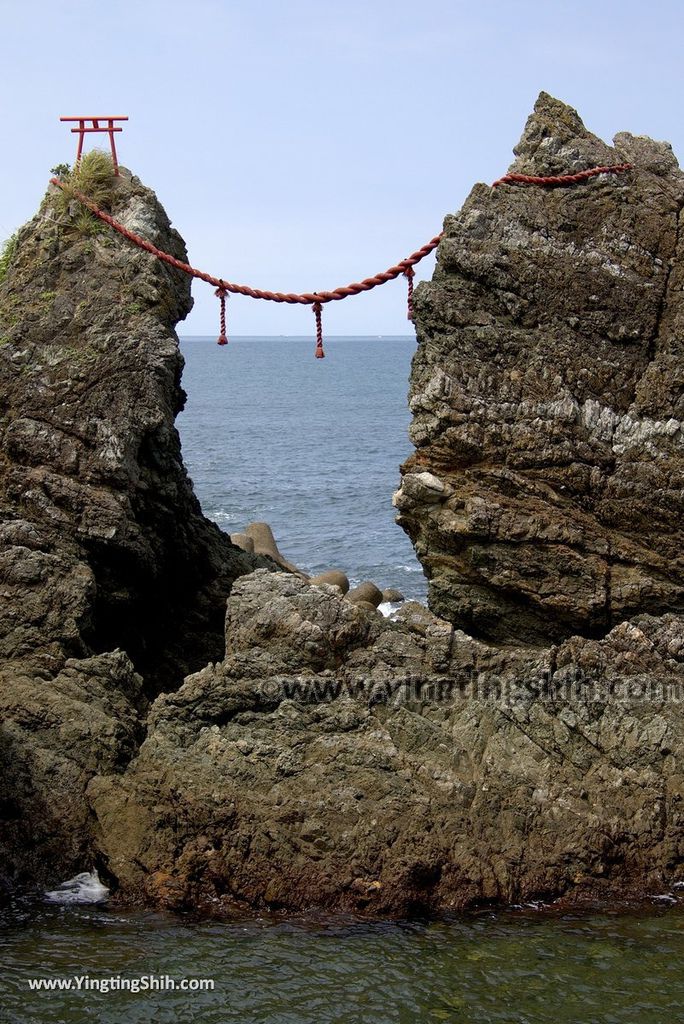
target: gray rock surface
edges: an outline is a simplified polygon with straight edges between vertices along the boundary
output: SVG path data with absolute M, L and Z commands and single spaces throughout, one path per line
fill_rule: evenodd
M 188 677 L 179 691 L 159 697 L 151 711 L 146 740 L 125 772 L 98 774 L 89 787 L 102 866 L 120 882 L 122 896 L 173 908 L 198 907 L 226 914 L 238 908 L 303 908 L 311 905 L 384 914 L 463 908 L 483 900 L 510 902 L 564 893 L 577 898 L 662 891 L 663 884 L 684 877 L 683 780 L 684 619 L 646 616 L 615 627 L 603 641 L 575 637 L 550 649 L 496 648 L 474 640 L 424 609 L 412 618 L 407 604 L 400 624 L 364 612 L 329 587 L 314 588 L 293 576 L 258 571 L 235 582 L 228 604 L 226 660 Z
M 0 365 L 4 374 L 0 490 L 3 590 L 0 686 L 0 875 L 51 882 L 96 865 L 123 900 L 228 914 L 240 909 L 323 907 L 395 915 L 562 895 L 570 901 L 656 891 L 684 879 L 684 622 L 681 581 L 681 273 L 676 226 L 684 187 L 666 146 L 619 135 L 614 152 L 586 132 L 574 112 L 542 94 L 519 149 L 516 170 L 563 171 L 620 158 L 634 161 L 636 171 L 569 190 L 475 189 L 459 217 L 449 219 L 434 282 L 416 291 L 420 343 L 411 378 L 415 446 L 395 504 L 431 579 L 431 610 L 405 601 L 392 622 L 325 582 L 316 585 L 241 550 L 202 517 L 183 468 L 173 419 L 183 400 L 174 323 L 188 308 L 187 281 L 107 233 L 84 231 L 77 213 L 61 216 L 51 196 L 20 236 L 17 257 L 0 292 Z M 110 196 L 114 214 L 179 256 L 184 249 L 151 192 L 126 177 Z M 271 541 L 261 527 L 250 535 L 256 549 Z
M 429 602 L 434 611 L 477 636 L 509 642 L 549 643 L 571 635 L 601 636 L 636 612 L 660 613 L 684 609 L 684 369 L 684 241 L 678 228 L 684 197 L 684 177 L 668 144 L 620 133 L 611 148 L 587 131 L 575 111 L 542 92 L 518 145 L 511 171 L 537 175 L 568 174 L 591 166 L 631 162 L 634 170 L 564 187 L 476 185 L 458 214 L 447 217 L 433 281 L 417 286 L 414 303 L 419 344 L 410 377 L 411 437 L 417 449 L 404 466 L 402 487 L 395 497 L 399 522 L 411 537 L 430 581 Z
M 225 600 L 234 577 L 268 561 L 243 554 L 202 514 L 182 462 L 174 418 L 185 402 L 180 380 L 183 363 L 173 326 L 191 309 L 189 279 L 132 246 L 72 203 L 65 213 L 52 185 L 36 217 L 20 231 L 10 269 L 0 288 L 0 584 L 0 752 L 4 794 L 0 806 L 0 874 L 69 873 L 87 845 L 84 785 L 93 771 L 123 766 L 141 735 L 145 698 L 180 683 L 186 673 L 223 656 Z M 126 173 L 112 183 L 108 204 L 115 217 L 179 258 L 186 258 L 184 244 L 152 192 Z

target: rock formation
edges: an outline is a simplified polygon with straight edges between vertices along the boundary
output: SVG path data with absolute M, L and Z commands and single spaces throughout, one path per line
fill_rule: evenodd
M 591 896 L 653 891 L 684 874 L 683 796 L 684 716 L 684 618 L 644 616 L 616 627 L 603 641 L 574 638 L 548 649 L 492 647 L 472 639 L 420 606 L 405 605 L 396 624 L 342 598 L 336 586 L 311 586 L 294 576 L 258 571 L 235 582 L 227 608 L 228 657 L 187 678 L 180 690 L 161 696 L 152 707 L 146 740 L 125 772 L 94 777 L 87 794 L 97 819 L 96 841 L 104 874 L 117 880 L 124 896 L 173 908 L 199 907 L 220 914 L 243 908 L 304 908 L 313 905 L 382 915 L 462 908 L 484 900 L 509 902 L 565 893 Z
M 225 601 L 234 577 L 268 561 L 241 553 L 217 527 L 203 517 L 182 463 L 174 419 L 186 398 L 179 384 L 183 364 L 173 326 L 192 308 L 188 278 L 135 249 L 73 203 L 66 210 L 52 185 L 37 216 L 20 231 L 7 277 L 0 287 L 0 432 L 3 458 L 0 467 L 0 637 L 2 726 L 0 752 L 5 789 L 0 836 L 11 871 L 15 844 L 33 845 L 36 866 L 54 858 L 66 867 L 83 856 L 83 822 L 88 818 L 83 796 L 84 779 L 96 770 L 119 769 L 131 755 L 141 734 L 145 698 L 179 684 L 186 673 L 222 656 Z M 117 218 L 182 259 L 186 248 L 153 194 L 125 172 L 112 181 L 108 203 Z M 64 834 L 78 834 L 73 851 Z
M 435 281 L 416 290 L 419 344 L 411 381 L 415 450 L 395 502 L 430 578 L 432 611 L 408 601 L 389 622 L 366 599 L 350 600 L 339 574 L 318 583 L 279 571 L 257 551 L 276 546 L 260 527 L 243 552 L 202 518 L 182 467 L 173 418 L 182 401 L 174 324 L 187 308 L 186 282 L 107 233 L 80 238 L 50 200 L 20 237 L 17 259 L 0 294 L 1 354 L 6 373 L 3 468 L 5 627 L 1 743 L 5 783 L 0 871 L 49 882 L 96 865 L 122 900 L 231 913 L 237 908 L 327 908 L 400 915 L 551 896 L 605 897 L 684 881 L 684 626 L 681 561 L 681 275 L 676 226 L 684 185 L 668 147 L 621 134 L 613 152 L 587 133 L 574 112 L 543 94 L 523 136 L 515 169 L 545 173 L 629 159 L 635 170 L 562 190 L 475 187 L 461 214 L 448 220 Z M 110 196 L 115 214 L 175 254 L 183 247 L 150 192 L 126 178 Z
M 412 439 L 417 449 L 403 467 L 403 483 L 396 499 L 400 522 L 413 541 L 430 582 L 429 601 L 432 610 L 477 636 L 509 642 L 550 642 L 576 634 L 599 637 L 635 613 L 684 609 L 684 388 L 684 241 L 679 234 L 684 178 L 668 145 L 620 133 L 611 148 L 587 131 L 575 111 L 542 92 L 523 134 L 510 171 L 538 175 L 568 174 L 587 167 L 628 162 L 635 168 L 626 174 L 601 176 L 571 187 L 475 186 L 459 214 L 447 217 L 434 278 L 416 289 L 415 310 L 419 345 L 411 373 Z

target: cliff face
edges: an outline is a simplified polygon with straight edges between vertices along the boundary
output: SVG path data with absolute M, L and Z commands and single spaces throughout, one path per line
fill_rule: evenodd
M 431 577 L 432 611 L 408 603 L 392 623 L 331 585 L 264 570 L 203 519 L 182 466 L 173 419 L 182 402 L 174 322 L 188 307 L 187 281 L 109 233 L 82 235 L 78 212 L 60 214 L 52 196 L 20 237 L 18 253 L 0 293 L 0 354 L 4 368 L 2 489 L 3 589 L 0 868 L 15 877 L 52 881 L 96 864 L 121 898 L 176 908 L 329 908 L 397 915 L 566 894 L 573 899 L 650 891 L 684 880 L 684 622 L 681 581 L 681 273 L 676 227 L 683 182 L 667 147 L 620 135 L 618 156 L 636 164 L 631 175 L 552 192 L 476 187 L 459 217 L 449 220 L 434 282 L 416 293 L 420 344 L 412 372 L 415 454 L 408 463 L 396 504 Z M 543 95 L 521 143 L 518 168 L 547 172 L 615 160 L 569 109 Z M 183 246 L 150 192 L 126 177 L 109 197 L 116 216 L 172 253 Z M 473 638 L 454 621 L 494 639 Z
M 574 110 L 542 93 L 522 135 L 511 171 L 537 175 L 567 174 L 591 166 L 632 162 L 634 170 L 556 189 L 521 185 L 475 186 L 459 214 L 447 217 L 433 282 L 419 285 L 414 299 L 419 346 L 410 376 L 411 437 L 417 449 L 403 467 L 403 484 L 396 498 L 400 523 L 411 536 L 430 582 L 430 608 L 475 635 L 510 642 L 548 642 L 572 635 L 600 636 L 639 610 L 657 613 L 684 608 L 684 473 L 683 392 L 684 249 L 678 226 L 684 198 L 684 178 L 668 145 L 622 133 L 610 148 L 587 131 Z
M 12 869 L 14 846 L 35 844 L 34 864 L 45 863 L 45 842 L 64 863 L 83 855 L 84 779 L 96 769 L 120 767 L 135 749 L 146 697 L 178 684 L 186 673 L 222 656 L 225 600 L 234 577 L 265 562 L 237 550 L 215 525 L 204 519 L 182 463 L 174 419 L 185 399 L 180 386 L 182 360 L 173 326 L 192 308 L 188 279 L 134 248 L 72 203 L 66 210 L 52 185 L 37 216 L 21 230 L 6 279 L 0 287 L 0 572 L 3 580 L 0 613 L 1 700 L 4 713 L 1 736 L 5 793 L 0 809 L 6 820 L 0 831 Z M 185 258 L 185 248 L 153 193 L 125 172 L 110 183 L 108 205 L 117 218 L 178 257 Z M 72 851 L 64 833 L 77 834 Z

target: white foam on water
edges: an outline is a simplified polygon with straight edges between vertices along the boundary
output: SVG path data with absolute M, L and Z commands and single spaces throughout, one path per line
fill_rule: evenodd
M 378 607 L 378 609 L 382 614 L 385 617 L 391 618 L 392 615 L 396 613 L 401 606 L 402 602 L 391 602 L 382 602 Z
M 70 904 L 74 903 L 85 904 L 101 903 L 108 898 L 109 890 L 100 880 L 96 871 L 91 873 L 83 872 L 63 882 L 54 890 L 44 892 L 45 898 L 51 902 Z

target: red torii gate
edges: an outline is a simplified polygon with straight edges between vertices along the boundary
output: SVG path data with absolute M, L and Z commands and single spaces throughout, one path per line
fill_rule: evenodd
M 122 132 L 123 128 L 115 126 L 114 122 L 128 120 L 128 116 L 108 116 L 101 115 L 93 116 L 60 117 L 61 122 L 78 122 L 78 127 L 71 128 L 71 132 L 79 135 L 76 163 L 81 159 L 85 134 L 92 133 L 105 133 L 109 135 L 111 154 L 115 173 L 118 177 L 118 163 L 114 137 L 114 133 Z M 92 126 L 86 126 L 87 121 L 92 122 Z M 107 122 L 102 126 L 100 122 Z

